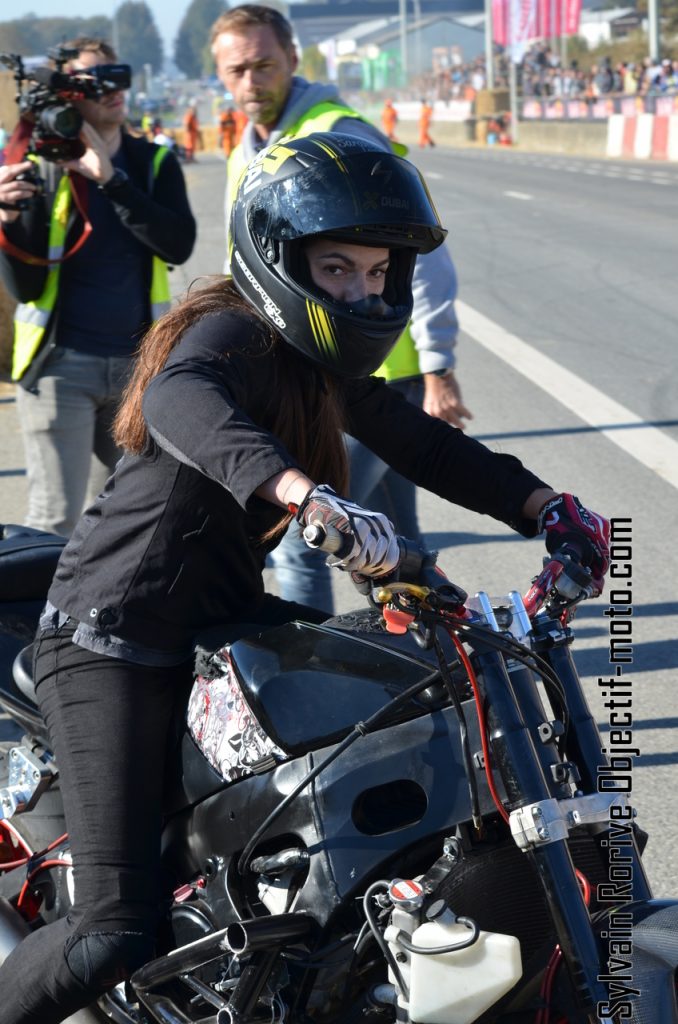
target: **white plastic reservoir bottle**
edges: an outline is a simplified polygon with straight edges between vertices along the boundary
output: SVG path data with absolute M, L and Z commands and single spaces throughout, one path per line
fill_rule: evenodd
M 411 953 L 409 980 L 410 995 L 409 1008 L 410 1019 L 418 1024 L 472 1024 L 477 1018 L 515 985 L 522 975 L 520 944 L 515 936 L 481 931 L 474 945 L 455 951 L 438 955 Z M 469 938 L 469 929 L 457 921 L 438 921 L 425 922 L 412 933 L 411 941 L 414 946 L 433 948 L 461 942 Z

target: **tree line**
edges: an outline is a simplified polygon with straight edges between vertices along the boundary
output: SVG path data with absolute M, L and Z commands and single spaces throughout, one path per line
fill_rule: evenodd
M 134 73 L 140 71 L 148 63 L 156 74 L 163 69 L 164 47 L 152 13 L 145 0 L 125 0 L 114 12 L 115 24 L 112 17 L 104 14 L 90 17 L 38 17 L 30 13 L 14 20 L 0 21 L 0 52 L 19 54 L 23 56 L 45 56 L 48 49 L 66 40 L 79 36 L 102 37 L 116 45 L 120 61 L 131 65 Z M 209 32 L 214 21 L 226 8 L 225 0 L 190 0 L 174 41 L 173 58 L 178 68 L 190 78 L 197 78 L 213 72 L 213 62 L 209 47 Z

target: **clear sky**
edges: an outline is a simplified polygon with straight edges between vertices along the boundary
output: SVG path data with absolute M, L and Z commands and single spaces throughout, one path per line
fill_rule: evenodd
M 61 0 L 21 0 L 20 4 L 13 9 L 8 2 L 7 7 L 3 4 L 0 20 L 10 20 L 29 14 L 34 14 L 39 17 L 64 16 L 64 15 L 89 17 L 102 14 L 110 17 L 112 11 L 120 4 L 113 0 L 69 0 L 68 4 Z M 166 57 L 172 57 L 174 48 L 174 39 L 186 10 L 191 0 L 146 0 L 155 20 L 156 25 L 164 43 Z

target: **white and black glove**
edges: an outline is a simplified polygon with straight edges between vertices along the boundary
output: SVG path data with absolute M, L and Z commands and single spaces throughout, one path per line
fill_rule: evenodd
M 296 514 L 296 519 L 302 526 L 319 525 L 332 528 L 346 537 L 346 543 L 336 555 L 328 557 L 327 563 L 334 567 L 368 576 L 382 576 L 397 568 L 400 558 L 399 543 L 392 524 L 385 515 L 365 509 L 346 498 L 340 497 L 327 485 L 318 485 L 306 495 Z

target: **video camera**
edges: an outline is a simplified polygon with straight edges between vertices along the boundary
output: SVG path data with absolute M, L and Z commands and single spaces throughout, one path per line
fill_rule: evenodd
M 64 65 L 78 56 L 79 50 L 59 46 L 48 50 L 48 55 L 54 62 L 54 67 L 44 65 L 26 70 L 22 57 L 14 54 L 0 54 L 0 62 L 13 71 L 17 86 L 17 101 L 22 119 L 32 122 L 33 128 L 28 150 L 49 161 L 78 159 L 84 153 L 85 147 L 79 137 L 83 121 L 82 116 L 71 103 L 76 100 L 97 99 L 108 93 L 129 88 L 131 83 L 131 67 L 126 64 L 104 64 L 81 70 L 64 72 Z M 24 82 L 30 83 L 28 88 L 24 90 Z

